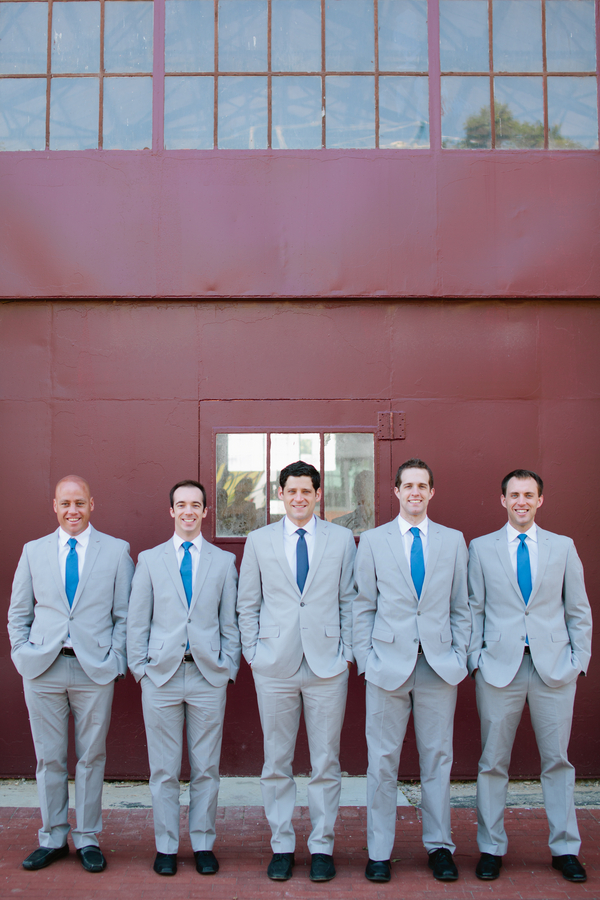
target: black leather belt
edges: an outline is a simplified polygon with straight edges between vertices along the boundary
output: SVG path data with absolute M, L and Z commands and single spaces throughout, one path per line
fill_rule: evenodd
M 60 652 L 62 656 L 71 657 L 76 657 L 76 654 L 73 648 L 65 647 L 63 647 Z
M 189 653 L 185 653 L 183 657 L 183 662 L 194 662 L 193 654 Z
M 527 644 L 524 649 L 524 654 L 530 655 L 530 648 Z
M 418 649 L 418 655 L 422 655 L 423 653 L 422 645 L 419 642 Z

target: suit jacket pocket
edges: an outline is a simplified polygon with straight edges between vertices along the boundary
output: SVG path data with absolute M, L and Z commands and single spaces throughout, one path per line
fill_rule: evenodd
M 150 638 L 148 644 L 148 648 L 157 650 L 162 648 L 164 645 L 164 641 L 156 639 Z
M 268 638 L 275 638 L 280 636 L 280 627 L 276 625 L 270 626 L 260 626 L 258 635 L 259 639 Z
M 36 645 L 42 645 L 44 642 L 44 634 L 39 634 L 32 629 L 29 636 L 29 643 Z
M 450 642 L 452 639 L 452 633 L 450 628 L 447 629 L 440 634 L 440 641 L 444 643 L 446 642 Z
M 340 624 L 336 625 L 325 625 L 325 635 L 328 637 L 335 637 L 339 638 L 341 634 Z
M 394 633 L 378 628 L 374 628 L 372 632 L 372 639 L 381 641 L 387 643 L 393 643 L 395 639 Z
M 501 636 L 501 632 L 486 631 L 483 637 L 484 641 L 499 641 Z
M 567 643 L 571 640 L 568 633 L 565 629 L 564 631 L 555 632 L 551 633 L 550 637 L 552 642 L 562 642 Z
M 211 650 L 219 652 L 221 648 L 221 643 L 220 638 L 212 638 L 210 644 Z

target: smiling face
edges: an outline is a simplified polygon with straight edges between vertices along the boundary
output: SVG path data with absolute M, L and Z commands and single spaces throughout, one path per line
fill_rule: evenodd
M 283 500 L 286 513 L 288 517 L 296 527 L 301 527 L 308 523 L 312 517 L 317 503 L 321 497 L 321 489 L 314 490 L 312 479 L 308 476 L 289 476 L 283 488 L 278 487 L 278 497 Z
M 90 494 L 89 487 L 85 481 L 73 478 L 68 478 L 57 483 L 53 505 L 60 527 L 71 536 L 74 537 L 84 532 L 88 526 L 91 513 L 94 508 L 94 502 Z
M 399 501 L 401 517 L 413 525 L 417 525 L 426 518 L 428 504 L 435 492 L 434 488 L 430 487 L 429 473 L 426 469 L 416 468 L 410 468 L 402 470 L 400 487 L 394 487 L 394 492 Z
M 173 506 L 169 511 L 175 522 L 175 532 L 178 536 L 187 541 L 192 541 L 201 533 L 202 520 L 206 517 L 208 509 L 204 507 L 202 491 L 198 488 L 190 486 L 177 488 L 173 496 Z
M 536 513 L 543 503 L 543 495 L 539 495 L 537 482 L 532 478 L 519 479 L 512 477 L 506 487 L 506 495 L 501 495 L 501 503 L 507 509 L 509 522 L 515 530 L 521 533 L 528 531 L 534 521 Z

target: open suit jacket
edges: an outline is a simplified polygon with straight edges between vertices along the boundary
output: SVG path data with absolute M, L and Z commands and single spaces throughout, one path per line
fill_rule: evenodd
M 528 604 L 524 602 L 510 558 L 505 527 L 498 531 L 475 539 L 470 545 L 469 584 L 473 625 L 468 662 L 470 672 L 478 668 L 484 680 L 495 687 L 503 688 L 512 681 L 521 665 L 527 636 L 534 665 L 542 680 L 550 687 L 565 685 L 587 670 L 591 652 L 591 612 L 585 589 L 582 566 L 571 538 L 546 531 L 538 527 L 538 560 L 537 573 Z
M 240 572 L 240 588 L 238 596 L 238 614 L 244 656 L 256 673 L 276 678 L 289 678 L 298 670 L 304 655 L 312 671 L 320 678 L 331 678 L 344 672 L 352 658 L 352 603 L 354 596 L 352 569 L 356 549 L 352 532 L 345 528 L 317 518 L 314 549 L 304 590 L 301 594 L 288 563 L 284 549 L 283 520 L 252 532 L 248 535 Z
M 127 542 L 99 532 L 91 527 L 91 533 L 76 593 L 70 609 L 58 561 L 58 540 L 56 532 L 25 545 L 14 578 L 9 614 L 8 628 L 12 650 L 12 659 L 19 673 L 27 679 L 34 679 L 47 670 L 56 659 L 69 633 L 78 660 L 88 677 L 97 684 L 105 685 L 126 672 L 126 619 L 133 566 Z
M 362 534 L 356 558 L 355 577 L 358 594 L 354 604 L 353 647 L 359 674 L 364 673 L 368 681 L 388 691 L 395 690 L 407 680 L 415 667 L 420 642 L 429 664 L 440 677 L 450 685 L 457 685 L 467 674 L 466 660 L 471 625 L 466 581 L 467 551 L 462 533 L 429 521 L 427 565 L 420 600 L 416 593 L 397 519 Z
M 129 666 L 137 682 L 146 674 L 157 687 L 164 685 L 174 674 L 181 663 L 189 639 L 190 650 L 199 669 L 208 682 L 218 688 L 235 679 L 239 668 L 241 652 L 236 612 L 236 596 L 237 574 L 235 567 L 235 556 L 212 545 L 203 538 L 192 598 L 188 607 L 173 540 L 141 553 L 133 581 L 128 624 L 128 654 Z

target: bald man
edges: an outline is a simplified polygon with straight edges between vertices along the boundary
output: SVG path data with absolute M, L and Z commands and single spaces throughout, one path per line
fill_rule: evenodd
M 38 834 L 39 847 L 22 862 L 25 869 L 38 870 L 69 854 L 67 749 L 69 713 L 73 713 L 77 761 L 75 780 L 76 825 L 71 836 L 82 866 L 89 872 L 100 872 L 107 866 L 96 836 L 102 830 L 102 791 L 106 754 L 105 745 L 109 725 L 115 680 L 126 673 L 126 617 L 134 566 L 126 542 L 98 532 L 89 523 L 94 504 L 87 481 L 79 476 L 69 475 L 57 482 L 53 507 L 60 525 L 55 532 L 25 545 L 14 577 L 8 620 L 13 662 L 22 677 L 37 760 L 36 774 L 42 821 Z

